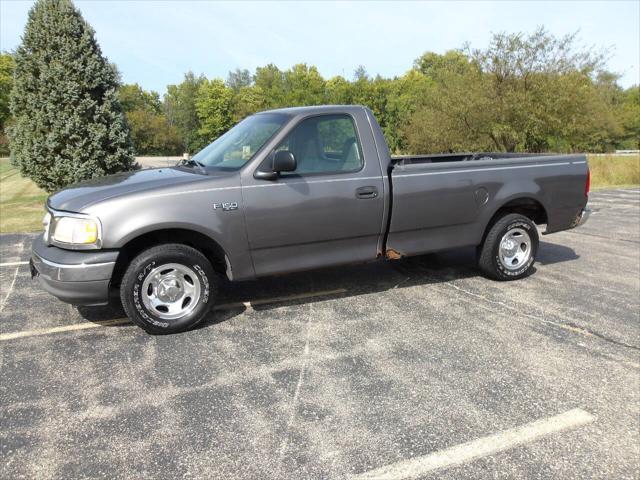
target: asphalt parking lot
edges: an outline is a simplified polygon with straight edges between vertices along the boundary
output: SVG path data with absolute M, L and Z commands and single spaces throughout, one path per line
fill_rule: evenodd
M 283 478 L 347 478 L 364 474 L 371 478 L 617 478 L 639 478 L 640 470 L 640 189 L 592 192 L 591 205 L 595 212 L 584 227 L 542 238 L 536 274 L 519 282 L 499 283 L 482 278 L 475 269 L 471 250 L 285 276 L 222 287 L 220 306 L 201 329 L 172 336 L 150 336 L 123 320 L 120 313 L 105 308 L 75 309 L 40 291 L 25 264 L 32 235 L 0 236 L 0 352 L 0 478 Z

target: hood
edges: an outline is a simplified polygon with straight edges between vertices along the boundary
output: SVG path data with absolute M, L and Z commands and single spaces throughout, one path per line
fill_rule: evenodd
M 152 189 L 172 186 L 211 179 L 211 176 L 204 175 L 195 171 L 175 167 L 169 168 L 151 169 L 120 173 L 88 180 L 68 187 L 50 196 L 47 202 L 52 209 L 73 212 L 80 212 L 85 208 L 93 204 L 115 197 Z

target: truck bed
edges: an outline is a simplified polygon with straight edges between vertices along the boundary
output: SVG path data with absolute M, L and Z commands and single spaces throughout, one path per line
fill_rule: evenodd
M 588 167 L 585 155 L 568 155 L 513 153 L 483 153 L 472 153 L 402 156 L 392 157 L 391 167 L 389 172 L 392 196 L 392 206 L 386 246 L 395 255 L 405 256 L 460 247 L 479 245 L 487 226 L 498 210 L 507 206 L 526 213 L 540 225 L 547 225 L 545 234 L 571 228 L 576 217 L 586 205 L 585 185 Z
M 406 155 L 392 156 L 391 160 L 394 165 L 404 165 L 421 164 L 436 163 L 455 162 L 478 161 L 485 161 L 501 159 L 510 159 L 529 158 L 539 156 L 550 156 L 550 154 L 513 153 L 495 152 L 469 152 L 467 153 L 433 154 L 423 155 Z

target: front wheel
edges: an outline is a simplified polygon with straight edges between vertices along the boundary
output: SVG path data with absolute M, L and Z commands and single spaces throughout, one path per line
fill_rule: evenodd
M 479 252 L 478 264 L 483 273 L 490 278 L 502 281 L 519 279 L 530 275 L 534 270 L 533 266 L 537 252 L 539 241 L 537 226 L 528 218 L 519 214 L 507 214 L 494 223 L 487 234 Z
M 217 292 L 217 278 L 209 261 L 201 252 L 189 246 L 178 244 L 165 244 L 148 249 L 137 256 L 130 264 L 125 273 L 121 284 L 120 297 L 127 316 L 136 324 L 151 334 L 169 334 L 192 328 L 202 321 L 212 306 Z

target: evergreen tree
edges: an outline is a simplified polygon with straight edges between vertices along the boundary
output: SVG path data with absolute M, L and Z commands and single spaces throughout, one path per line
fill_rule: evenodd
M 11 111 L 15 120 L 9 131 L 12 163 L 42 188 L 52 191 L 78 181 L 134 168 L 129 130 L 118 99 L 119 80 L 117 71 L 102 54 L 93 30 L 70 0 L 38 0 L 30 11 L 22 42 L 15 53 L 15 73 L 11 99 Z

